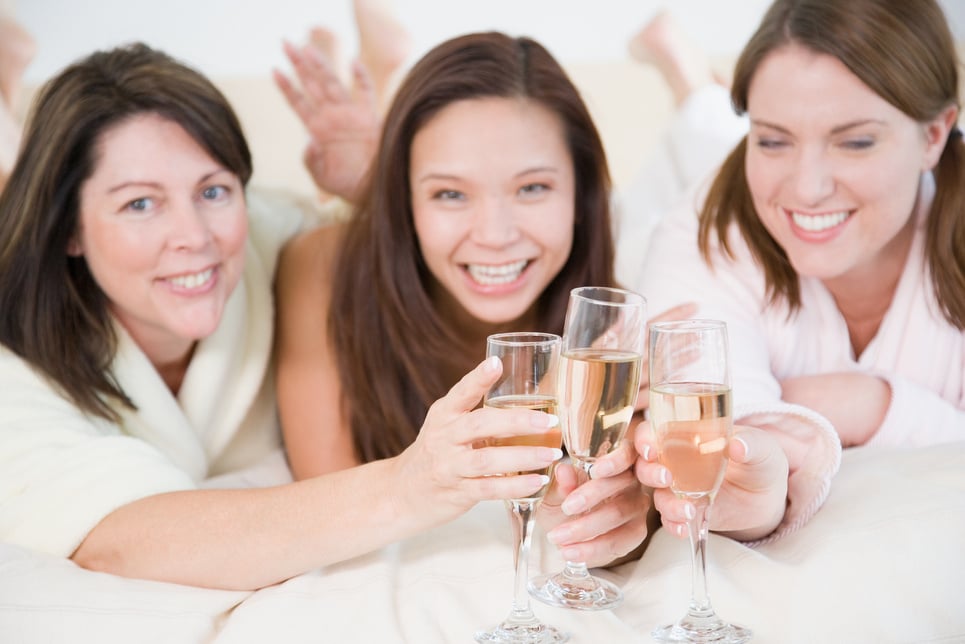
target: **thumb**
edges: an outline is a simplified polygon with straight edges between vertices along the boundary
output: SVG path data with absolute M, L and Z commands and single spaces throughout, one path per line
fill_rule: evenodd
M 434 410 L 445 415 L 465 413 L 474 409 L 496 381 L 502 373 L 502 364 L 498 356 L 491 356 L 478 365 L 455 384 L 444 397 L 434 403 L 430 412 Z

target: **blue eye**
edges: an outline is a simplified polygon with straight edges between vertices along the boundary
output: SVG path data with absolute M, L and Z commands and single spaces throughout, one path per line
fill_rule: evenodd
M 217 200 L 225 197 L 228 193 L 228 189 L 225 186 L 218 185 L 214 186 L 209 186 L 202 191 L 202 197 L 207 200 Z
M 433 199 L 446 201 L 451 200 L 461 200 L 464 196 L 462 192 L 455 190 L 441 190 L 434 193 L 432 197 Z
M 125 205 L 124 209 L 139 212 L 144 212 L 150 209 L 153 204 L 153 200 L 145 197 L 136 199 L 129 202 Z

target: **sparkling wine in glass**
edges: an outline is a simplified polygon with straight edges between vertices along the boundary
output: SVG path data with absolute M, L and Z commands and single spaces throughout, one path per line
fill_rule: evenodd
M 561 342 L 559 335 L 545 333 L 503 333 L 489 336 L 487 340 L 487 356 L 500 356 L 504 373 L 484 398 L 484 407 L 505 409 L 526 408 L 558 415 L 557 379 Z M 488 631 L 480 631 L 475 634 L 475 642 L 503 644 L 550 644 L 568 641 L 569 635 L 539 620 L 532 611 L 526 589 L 528 574 L 528 559 L 536 509 L 549 487 L 548 483 L 529 497 L 505 500 L 512 523 L 515 545 L 515 571 L 513 604 L 509 615 L 504 621 Z M 545 433 L 486 439 L 480 446 L 490 447 L 507 445 L 561 447 L 561 434 L 558 427 Z M 537 472 L 552 477 L 555 464 Z
M 727 447 L 733 432 L 733 420 L 726 326 L 724 322 L 713 320 L 686 320 L 675 322 L 657 323 L 651 326 L 649 354 L 650 382 L 650 419 L 660 462 L 670 471 L 672 478 L 671 489 L 679 497 L 689 499 L 696 509 L 695 517 L 688 522 L 692 565 L 692 595 L 687 613 L 676 622 L 656 628 L 651 635 L 659 642 L 737 644 L 750 641 L 751 630 L 727 623 L 717 616 L 711 604 L 706 584 L 706 546 L 711 506 L 723 480 L 727 464 Z
M 624 438 L 633 414 L 638 392 L 646 329 L 646 301 L 640 294 L 620 289 L 601 287 L 581 287 L 571 291 L 564 329 L 559 377 L 560 415 L 564 443 L 571 460 L 586 478 L 595 460 L 615 450 Z M 590 574 L 585 563 L 567 561 L 562 572 L 535 578 L 528 587 L 533 596 L 548 604 L 585 610 L 611 609 L 622 601 L 622 592 L 613 584 Z

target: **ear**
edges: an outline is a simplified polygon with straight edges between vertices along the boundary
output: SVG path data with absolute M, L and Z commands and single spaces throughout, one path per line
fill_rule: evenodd
M 67 255 L 71 257 L 80 257 L 84 255 L 83 247 L 80 241 L 79 232 L 72 235 L 67 245 Z
M 930 171 L 938 163 L 952 129 L 957 126 L 958 112 L 958 107 L 953 104 L 945 108 L 933 119 L 925 123 L 925 154 L 923 158 L 923 170 Z

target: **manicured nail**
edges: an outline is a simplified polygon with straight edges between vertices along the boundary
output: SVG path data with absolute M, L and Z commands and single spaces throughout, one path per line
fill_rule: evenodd
M 559 425 L 559 417 L 553 414 L 543 413 L 532 414 L 530 422 L 531 426 L 541 428 L 552 428 Z
M 695 516 L 695 509 L 693 505 L 689 503 L 686 503 L 683 508 L 685 517 L 689 520 L 692 520 Z
M 686 537 L 687 535 L 686 526 L 684 525 L 679 524 L 675 527 L 675 531 L 678 537 Z
M 486 359 L 484 366 L 484 371 L 491 374 L 496 373 L 499 369 L 500 364 L 500 360 L 498 356 L 491 356 Z
M 749 447 L 746 441 L 742 438 L 738 436 L 734 439 L 743 446 L 744 456 L 744 462 L 747 462 L 750 458 L 750 452 Z
M 645 461 L 651 461 L 651 447 L 649 444 L 645 444 L 643 448 L 642 455 Z
M 561 506 L 562 511 L 567 515 L 571 516 L 579 514 L 587 509 L 587 505 L 585 497 L 581 494 L 570 494 Z
M 660 485 L 665 487 L 670 485 L 671 479 L 669 471 L 665 467 L 661 467 L 658 476 L 658 481 Z
M 544 460 L 548 462 L 553 462 L 557 461 L 561 459 L 563 455 L 562 449 L 556 448 L 541 448 L 540 457 Z

